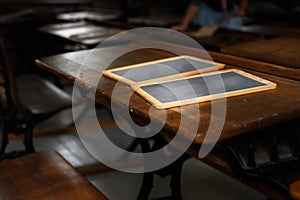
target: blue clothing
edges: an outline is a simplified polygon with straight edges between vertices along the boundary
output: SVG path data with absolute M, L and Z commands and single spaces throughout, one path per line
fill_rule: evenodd
M 216 11 L 223 11 L 222 0 L 190 0 L 190 3 L 193 5 L 199 5 L 203 2 L 211 8 Z M 248 0 L 226 0 L 226 4 L 227 10 L 232 10 L 234 7 L 242 2 L 248 2 Z
M 232 10 L 226 11 L 218 11 L 214 10 L 204 2 L 201 2 L 199 6 L 200 6 L 200 8 L 196 15 L 194 16 L 193 23 L 197 25 L 209 25 L 207 26 L 217 25 L 223 28 L 236 29 L 242 26 L 242 20 L 240 16 L 236 16 L 234 15 L 235 11 L 239 8 L 235 5 Z

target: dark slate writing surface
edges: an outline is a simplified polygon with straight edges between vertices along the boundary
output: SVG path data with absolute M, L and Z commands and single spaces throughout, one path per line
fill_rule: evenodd
M 158 100 L 163 103 L 173 102 L 175 101 L 186 100 L 198 97 L 202 97 L 227 92 L 237 91 L 245 89 L 253 88 L 266 85 L 266 84 L 257 81 L 249 78 L 240 74 L 230 71 L 232 72 L 225 72 L 225 73 L 209 75 L 204 77 L 197 77 L 186 79 L 177 80 L 158 84 L 142 86 L 140 88 Z
M 140 82 L 149 80 L 177 74 L 199 70 L 215 66 L 216 65 L 212 63 L 202 62 L 198 60 L 195 60 L 187 58 L 180 58 L 178 59 L 169 61 L 165 61 L 157 63 L 148 64 L 128 69 L 120 70 L 112 72 L 113 73 L 122 77 L 126 78 L 135 82 Z

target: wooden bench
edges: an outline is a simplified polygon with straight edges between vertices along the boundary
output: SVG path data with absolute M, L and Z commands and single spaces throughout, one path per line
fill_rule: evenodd
M 93 199 L 102 200 L 107 200 L 107 198 L 72 167 L 71 165 L 55 152 L 40 152 L 32 154 L 12 160 L 0 163 L 0 199 L 3 200 L 24 199 L 33 200 L 51 199 L 60 200 L 68 199 L 77 200 L 95 200 Z

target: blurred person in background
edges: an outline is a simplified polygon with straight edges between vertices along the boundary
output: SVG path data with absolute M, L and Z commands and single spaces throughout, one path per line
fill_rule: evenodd
M 241 17 L 246 16 L 246 11 L 248 7 L 248 0 L 191 0 L 190 4 L 187 9 L 181 24 L 170 27 L 174 30 L 181 31 L 186 31 L 190 24 L 192 23 L 196 25 L 212 26 L 216 25 L 225 28 L 237 28 L 242 25 L 242 21 Z

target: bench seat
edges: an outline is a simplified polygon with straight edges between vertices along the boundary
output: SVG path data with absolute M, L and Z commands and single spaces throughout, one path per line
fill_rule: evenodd
M 68 199 L 77 200 L 107 200 L 107 198 L 80 174 L 66 161 L 62 157 L 56 153 L 51 151 L 52 152 L 39 152 L 28 155 L 12 160 L 0 163 L 0 200 L 15 200 L 19 199 L 30 200 L 41 200 L 45 199 L 62 200 Z

